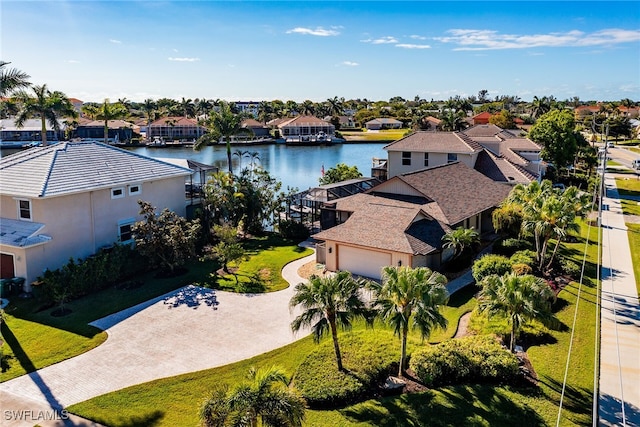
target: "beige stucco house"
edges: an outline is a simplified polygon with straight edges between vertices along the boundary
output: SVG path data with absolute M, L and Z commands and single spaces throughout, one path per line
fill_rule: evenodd
M 363 193 L 347 197 L 325 204 L 322 214 L 325 220 L 332 216 L 334 226 L 312 236 L 320 242 L 317 246 L 317 262 L 325 264 L 328 271 L 347 270 L 357 275 L 379 279 L 383 266 L 425 266 L 437 270 L 452 254 L 442 250 L 442 237 L 450 230 L 458 227 L 473 228 L 482 233 L 493 231 L 491 213 L 507 196 L 512 187 L 495 181 L 461 162 L 455 162 L 396 176 Z
M 496 181 L 514 184 L 521 183 L 526 184 L 544 174 L 544 164 L 540 157 L 541 147 L 532 141 L 519 135 L 519 131 L 508 131 L 491 124 L 475 126 L 466 130 L 458 132 L 423 131 L 415 132 L 384 147 L 387 152 L 387 160 L 385 165 L 387 178 L 423 169 L 427 167 L 439 166 L 459 161 Z M 378 178 L 382 172 L 377 173 Z
M 23 151 L 0 159 L 0 262 L 2 278 L 13 277 L 25 277 L 27 286 L 47 269 L 55 269 L 67 263 L 70 257 L 84 258 L 115 242 L 132 242 L 131 226 L 140 218 L 138 200 L 147 200 L 159 210 L 167 208 L 184 217 L 186 209 L 185 194 L 185 178 L 191 174 L 191 170 L 100 143 L 90 142 L 65 142 L 54 145 Z

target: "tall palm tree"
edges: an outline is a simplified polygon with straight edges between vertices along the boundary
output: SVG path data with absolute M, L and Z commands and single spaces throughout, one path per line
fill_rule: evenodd
M 472 247 L 480 242 L 480 238 L 479 234 L 475 229 L 471 228 L 458 227 L 454 230 L 451 230 L 442 237 L 443 244 L 443 248 L 450 248 L 454 250 L 454 258 L 459 256 L 467 249 Z
M 289 303 L 292 309 L 300 304 L 304 312 L 294 319 L 291 325 L 292 331 L 297 332 L 303 327 L 310 326 L 316 343 L 327 333 L 331 333 L 338 369 L 343 371 L 343 364 L 338 340 L 337 327 L 346 330 L 351 328 L 352 320 L 359 317 L 370 320 L 367 309 L 361 294 L 365 281 L 354 279 L 348 271 L 340 271 L 336 275 L 325 277 L 311 276 L 308 282 L 298 284 L 295 288 L 295 292 Z
M 300 107 L 300 113 L 303 115 L 314 115 L 316 110 L 315 106 L 313 102 L 309 100 L 305 100 L 299 107 Z
M 534 119 L 539 117 L 551 110 L 551 99 L 545 96 L 541 98 L 534 96 L 531 105 L 531 115 Z
M 288 387 L 289 381 L 284 372 L 279 369 L 273 367 L 263 370 L 250 369 L 247 382 L 242 383 L 230 390 L 219 387 L 215 389 L 210 398 L 204 402 L 200 410 L 200 419 L 205 427 L 245 426 L 254 427 L 260 425 L 266 427 L 294 427 L 301 426 L 305 418 L 305 401 L 293 390 Z
M 151 128 L 150 127 L 152 122 L 155 118 L 155 114 L 157 110 L 157 105 L 152 99 L 148 98 L 143 101 L 141 107 L 146 116 L 147 120 L 147 127 L 146 136 L 149 140 Z
M 83 106 L 82 111 L 88 116 L 95 120 L 102 120 L 104 123 L 104 143 L 108 144 L 108 124 L 109 120 L 113 120 L 124 119 L 128 114 L 127 108 L 122 104 L 118 102 L 116 103 L 111 103 L 106 98 L 100 106 L 88 105 Z
M 373 305 L 378 311 L 379 315 L 383 320 L 394 328 L 394 332 L 401 338 L 401 352 L 398 376 L 402 377 L 406 361 L 406 345 L 408 333 L 410 327 L 419 329 L 423 339 L 429 337 L 433 329 L 438 327 L 445 328 L 448 320 L 440 313 L 440 307 L 447 303 L 448 297 L 445 285 L 447 281 L 444 275 L 424 267 L 413 268 L 388 266 L 383 268 L 382 283 L 371 282 L 370 287 L 374 294 Z
M 69 100 L 65 94 L 59 91 L 50 91 L 45 84 L 32 86 L 33 96 L 24 91 L 18 92 L 15 96 L 16 100 L 21 104 L 21 108 L 16 117 L 15 121 L 16 127 L 22 127 L 27 119 L 34 117 L 40 118 L 41 122 L 41 130 L 42 146 L 47 146 L 47 133 L 46 124 L 48 123 L 58 133 L 60 129 L 59 118 L 64 117 L 69 117 L 73 118 L 77 117 L 77 113 Z
M 506 318 L 511 330 L 511 334 L 509 347 L 512 352 L 514 350 L 516 338 L 519 334 L 522 325 L 528 321 L 535 320 L 548 324 L 554 320 L 551 308 L 551 303 L 554 298 L 554 292 L 543 279 L 530 275 L 518 275 L 514 273 L 509 273 L 503 276 L 491 275 L 482 280 L 482 288 L 478 297 L 478 308 L 480 312 L 486 312 L 491 316 L 500 316 Z
M 181 115 L 188 118 L 190 117 L 194 117 L 195 115 L 195 105 L 192 99 L 185 99 L 183 96 L 180 102 L 179 100 L 179 104 L 181 111 Z
M 443 112 L 441 118 L 442 122 L 441 125 L 443 130 L 448 131 L 458 131 L 466 128 L 467 122 L 464 120 L 465 116 L 464 112 L 460 111 L 449 110 Z
M 14 91 L 28 88 L 30 84 L 28 80 L 31 77 L 23 71 L 13 68 L 7 68 L 5 67 L 11 63 L 0 60 L 0 97 L 6 97 Z
M 208 145 L 217 144 L 221 138 L 225 139 L 229 173 L 233 175 L 231 145 L 231 137 L 235 135 L 246 134 L 251 134 L 252 130 L 242 127 L 242 116 L 233 113 L 230 105 L 222 100 L 218 111 L 212 111 L 212 113 L 204 122 L 204 123 L 209 132 L 199 138 L 194 145 L 194 150 L 197 151 Z

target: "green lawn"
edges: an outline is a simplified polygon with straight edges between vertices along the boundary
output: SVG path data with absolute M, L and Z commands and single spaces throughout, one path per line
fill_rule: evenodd
M 314 253 L 311 249 L 299 247 L 296 242 L 284 240 L 274 235 L 263 237 L 256 237 L 244 243 L 249 258 L 236 264 L 232 263 L 230 267 L 238 269 L 234 273 L 215 277 L 216 287 L 226 290 L 248 292 L 271 292 L 285 289 L 288 285 L 281 275 L 282 267 L 290 262 Z
M 219 269 L 219 263 L 212 261 L 194 261 L 188 264 L 188 272 L 184 275 L 173 278 L 157 278 L 155 272 L 150 272 L 134 279 L 142 281 L 144 285 L 134 289 L 120 290 L 113 287 L 78 299 L 65 305 L 73 311 L 70 315 L 62 317 L 54 317 L 50 314 L 55 308 L 41 310 L 42 304 L 35 300 L 23 300 L 14 297 L 5 311 L 5 320 L 2 324 L 2 336 L 6 344 L 2 346 L 2 370 L 0 381 L 5 381 L 86 352 L 96 347 L 107 339 L 106 333 L 88 325 L 90 322 L 161 295 L 189 284 L 210 285 L 211 273 Z M 280 271 L 286 263 L 309 254 L 311 250 L 300 248 L 294 242 L 271 236 L 251 239 L 244 243 L 252 258 L 241 265 L 237 276 L 242 281 L 244 277 L 258 277 L 258 282 L 265 285 L 263 290 L 271 291 L 285 288 L 287 284 L 281 277 Z
M 258 368 L 273 366 L 281 367 L 291 376 L 308 354 L 318 348 L 309 336 L 289 345 L 247 360 L 217 368 L 154 381 L 107 394 L 72 406 L 68 409 L 72 412 L 110 426 L 198 426 L 198 407 L 215 384 L 224 383 L 232 384 L 244 378 L 249 367 L 254 366 Z M 462 314 L 471 311 L 476 303 L 472 296 L 477 289 L 469 288 L 454 295 L 443 312 L 449 323 L 447 330 L 434 332 L 429 341 L 436 342 L 452 337 L 457 329 L 457 323 Z M 321 420 L 319 424 L 310 423 L 307 425 L 339 425 L 332 422 L 343 417 L 339 411 L 308 411 L 309 422 L 315 419 Z M 374 329 L 368 329 L 361 323 L 354 325 L 353 332 L 361 333 L 373 342 L 381 335 L 388 337 L 388 330 L 378 323 Z M 409 342 L 409 351 L 422 344 L 417 333 L 412 333 Z M 318 345 L 331 345 L 331 341 L 327 338 Z M 400 348 L 400 341 L 396 337 L 395 342 Z
M 342 137 L 348 142 L 390 142 L 398 140 L 405 136 L 410 129 L 402 128 L 404 129 L 396 129 L 382 130 L 374 132 L 364 130 L 359 132 L 341 131 Z
M 628 229 L 628 233 L 629 242 L 631 249 L 631 254 L 633 263 L 635 280 L 636 280 L 636 286 L 639 297 L 640 295 L 640 224 L 626 224 Z
M 633 265 L 637 291 L 640 297 L 640 224 L 634 223 L 626 223 L 628 230 L 628 235 Z M 621 197 L 631 195 L 640 196 L 640 180 L 630 179 L 616 179 L 616 184 Z M 622 199 L 621 202 L 623 211 L 625 215 L 640 215 L 640 202 L 636 201 Z

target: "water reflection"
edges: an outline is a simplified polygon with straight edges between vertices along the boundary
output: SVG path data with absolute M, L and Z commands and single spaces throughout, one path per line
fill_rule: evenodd
M 303 189 L 316 186 L 321 175 L 322 166 L 327 170 L 339 163 L 344 163 L 357 166 L 364 176 L 370 176 L 372 157 L 386 157 L 386 153 L 383 149 L 385 144 L 379 143 L 360 143 L 358 144 L 338 144 L 330 146 L 311 146 L 297 147 L 278 144 L 259 146 L 232 146 L 232 154 L 238 150 L 255 152 L 259 158 L 257 162 L 274 176 L 283 182 L 283 189 L 288 186 Z M 130 148 L 133 152 L 155 158 L 176 158 L 189 159 L 208 164 L 215 165 L 223 171 L 228 170 L 225 146 L 204 147 L 200 152 L 196 152 L 189 148 L 156 148 L 152 147 Z M 241 167 L 250 167 L 251 158 L 246 156 L 241 159 L 237 156 L 232 155 L 232 164 L 234 171 L 238 171 Z

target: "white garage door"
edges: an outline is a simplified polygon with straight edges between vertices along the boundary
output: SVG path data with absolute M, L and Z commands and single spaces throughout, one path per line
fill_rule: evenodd
M 338 268 L 341 270 L 345 270 L 349 271 L 353 274 L 378 279 L 380 279 L 382 267 L 391 265 L 391 254 L 387 253 L 366 250 L 348 246 L 338 245 L 338 257 L 339 255 Z

